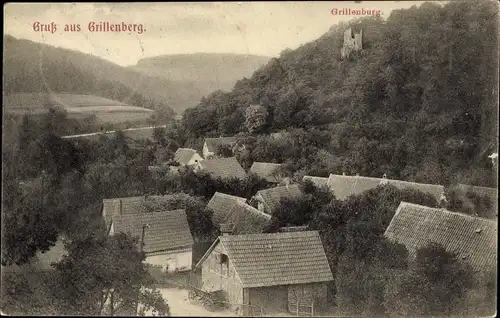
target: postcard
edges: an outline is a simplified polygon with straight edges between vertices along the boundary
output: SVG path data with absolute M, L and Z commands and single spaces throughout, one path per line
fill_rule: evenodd
M 257 317 L 491 316 L 496 314 L 498 210 L 498 71 L 499 3 L 490 0 L 460 1 L 362 1 L 11 3 L 4 5 L 2 157 L 2 315 Z

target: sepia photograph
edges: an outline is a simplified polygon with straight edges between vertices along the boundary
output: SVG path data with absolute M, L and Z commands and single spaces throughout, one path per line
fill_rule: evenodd
M 452 0 L 448 1 L 309 1 L 58 3 L 6 3 L 4 7 L 2 127 L 1 278 L 1 316 L 335 317 L 496 317 L 497 309 L 499 93 L 499 2 L 495 0 Z

